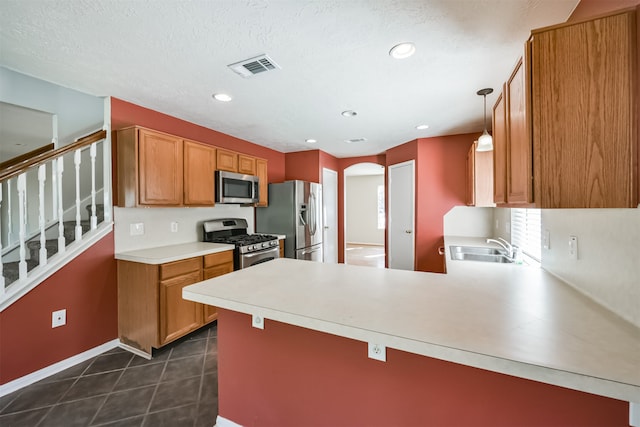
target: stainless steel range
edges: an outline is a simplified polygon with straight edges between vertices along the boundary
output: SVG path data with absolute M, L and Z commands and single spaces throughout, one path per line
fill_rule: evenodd
M 279 258 L 279 245 L 277 236 L 265 234 L 247 234 L 248 225 L 246 220 L 242 218 L 231 218 L 227 219 L 216 219 L 203 222 L 203 242 L 231 244 L 235 245 L 234 256 L 234 270 L 241 269 L 264 262 Z

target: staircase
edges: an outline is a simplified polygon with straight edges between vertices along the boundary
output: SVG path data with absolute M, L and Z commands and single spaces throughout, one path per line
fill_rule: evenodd
M 0 312 L 12 304 L 112 230 L 111 213 L 111 176 L 110 139 L 106 130 L 100 130 L 63 147 L 46 152 L 0 171 L 0 207 L 2 211 L 0 218 L 2 245 L 0 251 Z M 98 173 L 98 165 L 103 171 Z
M 26 242 L 29 256 L 27 260 L 27 271 L 30 271 L 40 264 L 40 249 L 41 245 L 39 236 L 35 236 Z M 19 261 L 13 262 L 3 262 L 3 272 L 5 279 L 5 287 L 16 281 L 19 276 Z M 76 221 L 63 221 L 63 231 L 65 243 L 65 247 L 75 241 L 75 235 Z M 45 241 L 45 246 L 47 254 L 47 259 L 58 253 L 58 240 L 57 239 L 49 239 Z M 104 204 L 96 204 L 96 215 L 99 224 L 104 221 Z M 90 230 L 90 219 L 80 221 L 83 235 Z M 91 214 L 91 205 L 86 206 L 89 218 Z

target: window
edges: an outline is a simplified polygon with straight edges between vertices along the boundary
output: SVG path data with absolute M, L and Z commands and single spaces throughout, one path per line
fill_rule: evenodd
M 378 185 L 377 188 L 377 229 L 385 229 L 385 200 L 384 185 Z
M 521 249 L 524 254 L 540 262 L 541 258 L 541 216 L 540 209 L 527 209 L 515 208 L 511 210 L 511 243 Z

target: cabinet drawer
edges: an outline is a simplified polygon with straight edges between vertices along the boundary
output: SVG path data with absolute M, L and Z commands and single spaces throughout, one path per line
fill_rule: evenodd
M 202 261 L 201 257 L 196 257 L 160 265 L 160 280 L 164 280 L 173 277 L 191 272 L 200 270 L 202 265 Z
M 227 251 L 206 255 L 204 257 L 204 268 L 208 268 L 220 265 L 220 264 L 231 263 L 233 269 L 233 251 L 229 250 L 231 251 Z

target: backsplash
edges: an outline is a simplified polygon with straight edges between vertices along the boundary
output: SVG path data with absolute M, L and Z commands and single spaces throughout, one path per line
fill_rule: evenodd
M 494 216 L 494 208 L 484 207 L 478 207 L 456 206 L 449 211 L 443 218 L 444 230 L 444 235 L 449 236 L 485 237 L 489 237 L 493 235 L 491 228 Z
M 550 234 L 550 249 L 542 249 L 542 267 L 640 328 L 640 209 L 544 209 L 542 213 L 542 232 L 548 230 Z M 578 260 L 572 260 L 569 256 L 569 236 L 576 236 L 578 240 Z
M 210 219 L 221 218 L 243 218 L 247 220 L 249 233 L 254 232 L 254 208 L 231 204 L 212 207 L 184 208 L 114 208 L 114 223 L 115 253 L 153 247 L 200 241 L 202 237 L 202 222 Z M 131 235 L 131 225 L 143 223 L 144 233 L 140 235 Z M 171 231 L 172 223 L 177 223 L 177 231 Z

